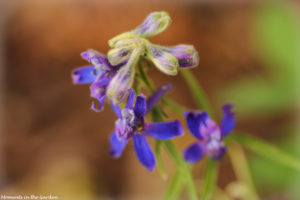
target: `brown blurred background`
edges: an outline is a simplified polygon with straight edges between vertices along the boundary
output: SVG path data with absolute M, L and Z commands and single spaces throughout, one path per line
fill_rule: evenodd
M 152 174 L 143 168 L 136 158 L 131 143 L 127 147 L 119 160 L 112 159 L 108 153 L 109 146 L 108 137 L 113 129 L 116 117 L 107 103 L 102 113 L 95 113 L 89 109 L 91 102 L 88 86 L 74 86 L 70 76 L 72 69 L 87 63 L 80 58 L 80 53 L 90 47 L 106 54 L 109 48 L 107 41 L 119 33 L 132 29 L 141 23 L 150 12 L 162 10 L 168 11 L 172 19 L 172 25 L 164 32 L 150 41 L 164 45 L 175 45 L 181 43 L 193 44 L 200 53 L 200 65 L 192 70 L 195 74 L 210 98 L 216 112 L 220 113 L 220 102 L 214 95 L 227 84 L 239 78 L 250 75 L 267 74 L 266 69 L 251 47 L 249 22 L 258 3 L 239 1 L 222 2 L 172 1 L 157 2 L 133 1 L 13 1 L 1 1 L 0 13 L 1 23 L 1 96 L 2 100 L 1 111 L 2 115 L 1 146 L 0 152 L 1 158 L 1 194 L 31 194 L 58 195 L 62 199 L 157 199 L 161 198 L 168 182 L 162 180 L 156 169 Z M 240 118 L 238 127 L 258 135 L 263 138 L 282 137 L 271 134 L 278 125 L 295 118 L 296 113 L 289 109 L 277 115 L 264 117 Z M 186 93 L 187 88 L 181 76 L 168 77 L 153 69 L 149 74 L 157 86 L 168 81 L 174 84 L 174 90 L 169 96 L 189 108 L 197 108 L 191 97 Z M 228 157 L 222 161 L 219 184 L 224 189 L 235 178 Z M 192 137 L 187 133 L 183 138 L 175 140 L 180 150 L 192 141 Z M 165 162 L 170 175 L 174 164 L 164 155 Z M 194 175 L 199 179 L 203 174 L 201 165 L 194 169 Z M 272 192 L 260 191 L 267 197 L 277 196 Z M 279 199 L 289 198 L 279 192 Z

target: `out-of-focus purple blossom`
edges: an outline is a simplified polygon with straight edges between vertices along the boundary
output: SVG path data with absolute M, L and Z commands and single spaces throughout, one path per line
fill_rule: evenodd
M 184 159 L 190 163 L 194 163 L 202 159 L 206 155 L 210 156 L 213 159 L 218 159 L 222 158 L 227 151 L 222 139 L 230 133 L 233 129 L 235 125 L 235 117 L 232 111 L 232 104 L 225 104 L 223 107 L 223 116 L 220 128 L 210 117 L 207 112 L 200 112 L 186 111 L 184 114 L 188 128 L 191 133 L 198 141 L 187 147 L 184 153 Z
M 171 138 L 183 135 L 183 128 L 178 120 L 167 122 L 145 123 L 144 118 L 149 109 L 147 109 L 147 105 L 152 106 L 153 107 L 163 94 L 172 88 L 168 85 L 164 86 L 166 87 L 162 87 L 156 92 L 148 99 L 147 103 L 144 95 L 139 95 L 135 98 L 135 93 L 131 90 L 129 93 L 128 100 L 126 106 L 122 109 L 117 105 L 113 105 L 113 109 L 118 117 L 118 119 L 115 124 L 115 129 L 111 135 L 110 140 L 111 147 L 110 150 L 110 154 L 114 157 L 120 157 L 124 149 L 130 138 L 133 138 L 133 142 L 136 155 L 143 166 L 145 166 L 150 172 L 154 169 L 156 164 L 155 157 L 147 141 L 146 136 L 148 136 L 156 139 L 165 140 L 171 139 Z
M 124 66 L 124 62 L 116 66 L 112 66 L 108 61 L 107 57 L 100 53 L 94 50 L 90 49 L 80 54 L 83 58 L 93 65 L 86 66 L 73 70 L 72 74 L 73 84 L 91 84 L 90 89 L 91 97 L 95 98 L 100 104 L 98 108 L 93 101 L 91 109 L 95 111 L 101 111 L 103 107 L 106 95 L 106 91 L 109 84 L 111 80 L 123 64 Z

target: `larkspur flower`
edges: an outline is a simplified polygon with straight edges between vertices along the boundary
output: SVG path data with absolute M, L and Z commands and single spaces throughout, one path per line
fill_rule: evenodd
M 137 158 L 150 172 L 155 168 L 156 162 L 155 157 L 147 141 L 146 136 L 148 136 L 156 139 L 165 140 L 171 139 L 171 138 L 183 135 L 183 128 L 178 120 L 167 122 L 162 122 L 148 123 L 144 122 L 144 118 L 146 114 L 155 104 L 161 97 L 166 92 L 171 89 L 169 85 L 164 85 L 157 90 L 146 102 L 145 95 L 139 95 L 135 97 L 135 93 L 131 90 L 130 90 L 127 103 L 124 109 L 121 109 L 118 105 L 114 105 L 113 108 L 118 118 L 115 124 L 115 129 L 111 135 L 110 140 L 110 146 L 111 144 L 110 153 L 112 156 L 117 158 L 121 156 L 124 149 L 126 145 L 131 138 L 133 139 L 133 143 Z
M 120 68 L 126 62 L 122 62 L 115 66 L 111 65 L 108 61 L 107 57 L 100 53 L 94 50 L 90 49 L 80 54 L 83 58 L 93 65 L 86 66 L 73 70 L 72 74 L 73 84 L 91 84 L 90 87 L 91 97 L 95 98 L 100 103 L 100 107 L 96 107 L 94 101 L 92 102 L 91 110 L 98 111 L 102 110 L 106 96 L 106 90 L 108 85 L 113 77 Z
M 206 154 L 213 159 L 220 159 L 227 151 L 222 139 L 228 135 L 233 129 L 235 125 L 235 117 L 232 111 L 232 104 L 225 104 L 222 109 L 223 109 L 223 116 L 220 127 L 209 117 L 208 112 L 199 112 L 187 111 L 184 113 L 186 120 L 187 125 L 189 130 L 192 134 L 198 141 L 187 147 L 183 154 L 186 161 L 190 163 L 194 163 L 202 159 Z
M 111 48 L 108 53 L 108 59 L 111 64 L 116 65 L 125 60 L 129 60 L 126 66 L 120 70 L 110 83 L 106 93 L 115 104 L 119 104 L 126 96 L 134 81 L 135 67 L 139 58 L 142 56 L 152 61 L 159 70 L 168 75 L 177 75 L 179 67 L 192 67 L 197 66 L 199 61 L 198 54 L 194 47 L 191 45 L 185 45 L 183 44 L 175 46 L 167 46 L 155 45 L 149 42 L 147 39 L 156 35 L 164 31 L 171 23 L 171 19 L 167 12 L 154 12 L 147 16 L 147 17 L 142 24 L 133 30 L 120 34 L 108 41 Z

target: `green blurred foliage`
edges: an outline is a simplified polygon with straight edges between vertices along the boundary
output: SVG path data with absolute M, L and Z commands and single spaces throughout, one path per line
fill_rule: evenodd
M 252 33 L 252 40 L 255 50 L 265 67 L 265 72 L 259 77 L 248 76 L 241 80 L 236 80 L 221 91 L 218 95 L 220 102 L 234 102 L 236 106 L 236 111 L 240 117 L 249 117 L 249 115 L 270 116 L 274 114 L 279 114 L 284 111 L 295 109 L 299 101 L 300 93 L 299 87 L 300 75 L 300 38 L 299 17 L 296 10 L 291 2 L 281 1 L 268 1 L 268 3 L 262 4 L 255 8 L 251 29 Z M 299 189 L 300 181 L 300 173 L 297 171 L 282 165 L 278 165 L 272 161 L 259 156 L 253 156 L 250 160 L 250 165 L 256 188 L 261 192 L 272 191 L 285 192 L 292 199 L 300 199 L 300 193 Z M 288 152 L 298 158 L 300 157 L 299 144 L 299 128 L 296 123 L 291 122 L 288 126 L 279 131 L 284 138 L 273 142 L 281 149 Z
M 290 4 L 278 3 L 271 3 L 262 5 L 255 10 L 251 29 L 253 38 L 253 43 L 260 58 L 267 68 L 267 76 L 255 77 L 250 76 L 238 81 L 234 82 L 222 90 L 219 99 L 223 102 L 229 101 L 236 103 L 236 109 L 240 116 L 245 116 L 251 114 L 272 114 L 294 106 L 300 94 L 298 84 L 300 73 L 299 64 L 300 66 L 300 40 L 299 17 Z
M 300 193 L 299 189 L 300 181 L 300 172 L 287 167 L 283 165 L 278 165 L 271 161 L 262 157 L 256 156 L 251 158 L 250 163 L 251 163 L 250 167 L 252 172 L 256 187 L 262 191 L 267 188 L 269 190 L 276 191 L 274 190 L 281 191 L 286 191 L 286 194 L 289 194 L 292 199 L 300 199 Z M 300 158 L 300 149 L 298 148 L 300 139 L 298 127 L 291 125 L 278 131 L 288 133 L 289 137 L 285 137 L 277 142 L 276 146 L 292 155 L 296 158 Z

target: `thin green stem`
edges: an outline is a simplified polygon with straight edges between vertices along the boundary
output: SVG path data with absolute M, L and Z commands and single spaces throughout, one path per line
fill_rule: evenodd
M 199 108 L 204 110 L 208 112 L 211 117 L 214 118 L 213 111 L 213 110 L 204 91 L 201 86 L 198 82 L 196 78 L 194 77 L 193 73 L 188 70 L 184 69 L 180 70 L 181 74 L 188 85 L 193 96 Z
M 207 111 L 213 119 L 214 114 L 213 116 L 213 110 L 210 104 L 204 91 L 193 74 L 193 73 L 188 70 L 181 70 L 181 73 L 189 87 L 200 109 L 203 109 Z M 238 169 L 240 164 L 241 165 L 245 167 L 244 169 L 248 169 L 248 164 L 246 161 L 246 156 L 243 152 L 236 152 L 240 157 L 239 162 L 233 162 L 236 160 L 232 159 L 231 160 L 234 169 Z M 245 181 L 249 188 L 252 193 L 251 195 L 254 197 L 257 197 L 257 194 L 251 178 L 250 174 L 246 174 L 250 176 L 246 179 L 241 180 L 241 181 Z M 210 191 L 206 191 L 204 190 L 204 193 L 202 197 L 203 199 L 207 199 L 207 197 L 206 192 L 208 195 Z M 235 171 L 235 174 L 236 172 L 238 178 L 242 178 L 242 176 L 239 176 L 239 171 Z M 232 158 L 234 156 L 231 154 L 228 155 Z M 206 172 L 209 173 L 213 173 L 210 171 Z M 211 189 L 207 187 L 204 189 Z M 207 177 L 209 177 L 209 174 L 207 174 Z M 241 150 L 237 149 L 237 151 Z
M 178 199 L 179 196 L 182 191 L 183 187 L 183 183 L 182 178 L 183 180 L 182 173 L 178 170 L 177 170 L 170 181 L 170 183 L 168 187 L 167 192 L 164 197 L 164 200 L 171 200 Z
M 187 185 L 187 189 L 189 193 L 190 197 L 190 199 L 195 200 L 197 200 L 197 194 L 196 189 L 194 184 L 193 179 L 191 175 L 190 170 L 188 166 L 185 162 L 181 156 L 178 152 L 175 146 L 172 141 L 168 140 L 163 143 L 167 151 L 177 165 L 183 176 L 186 184 Z
M 234 144 L 236 145 L 230 145 L 229 148 L 229 157 L 231 161 L 233 168 L 238 180 L 248 185 L 250 192 L 248 195 L 248 197 L 249 199 L 258 200 L 259 198 L 256 192 L 255 188 L 250 171 L 244 150 L 243 149 L 239 144 Z
M 161 141 L 167 151 L 171 157 L 175 162 L 181 174 L 181 176 L 185 177 L 185 183 L 186 183 L 189 194 L 191 200 L 197 200 L 197 195 L 194 183 L 192 177 L 190 173 L 190 170 L 178 151 L 172 141 L 168 140 L 166 141 Z M 155 88 L 152 83 L 150 79 L 145 75 L 142 65 L 141 61 L 138 66 L 139 68 L 139 72 L 143 81 L 148 89 L 152 92 L 153 92 Z M 162 119 L 161 112 L 157 112 L 157 111 L 154 106 L 151 112 L 152 112 L 153 121 L 163 121 Z M 174 179 L 177 180 L 184 180 L 182 179 Z
M 218 161 L 216 161 L 209 159 L 206 168 L 203 190 L 201 196 L 201 200 L 210 200 L 215 188 L 216 183 L 217 179 L 218 171 Z
M 169 177 L 168 176 L 166 172 L 165 168 L 163 164 L 161 153 L 161 147 L 162 141 L 160 140 L 156 140 L 155 147 L 155 152 L 157 163 L 158 168 L 163 179 L 165 180 Z
M 155 88 L 154 90 L 155 87 L 151 80 L 147 77 L 144 71 L 142 64 L 142 60 L 141 59 L 138 65 L 138 69 L 140 77 L 140 78 L 143 82 L 146 87 L 147 87 L 150 92 L 154 92 Z M 174 101 L 173 100 L 168 98 L 169 97 L 164 97 L 160 100 L 167 106 L 181 117 L 182 117 L 183 111 L 184 109 L 180 106 Z M 149 64 L 146 60 L 147 65 L 149 65 Z
M 140 75 L 142 80 L 147 87 L 150 91 L 150 92 L 154 92 L 154 88 L 155 88 L 153 84 L 150 79 L 149 80 L 145 73 L 142 65 L 142 60 L 140 60 L 138 66 L 139 73 Z
M 233 134 L 228 138 L 228 142 L 236 142 L 242 145 L 253 152 L 268 159 L 273 160 L 273 161 L 289 167 L 296 170 L 300 171 L 300 160 L 291 156 L 283 151 L 277 147 L 265 141 L 254 136 L 252 136 L 248 134 L 236 133 L 237 134 Z

